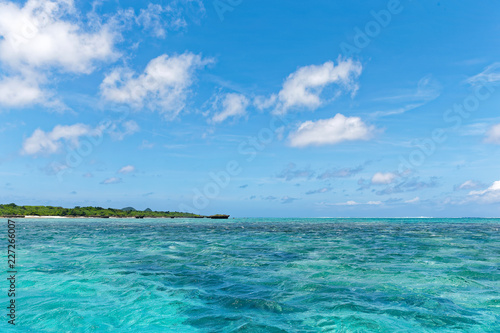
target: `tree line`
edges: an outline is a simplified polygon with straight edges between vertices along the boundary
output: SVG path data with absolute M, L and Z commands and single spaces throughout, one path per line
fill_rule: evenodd
M 56 216 L 79 217 L 100 217 L 104 218 L 111 217 L 135 217 L 139 218 L 146 217 L 189 217 L 194 218 L 203 216 L 191 213 L 164 211 L 153 211 L 149 208 L 143 211 L 137 210 L 131 207 L 120 209 L 97 207 L 88 206 L 84 207 L 77 206 L 73 208 L 66 208 L 54 206 L 19 206 L 11 202 L 10 204 L 0 205 L 0 216 L 26 216 L 30 215 L 35 216 Z

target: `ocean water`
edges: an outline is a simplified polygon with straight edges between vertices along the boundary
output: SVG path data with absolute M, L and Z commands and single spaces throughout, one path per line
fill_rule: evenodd
M 29 220 L 17 219 L 17 268 L 16 327 L 12 330 L 4 314 L 0 331 L 33 332 L 383 332 L 500 332 L 500 220 L 490 219 L 232 219 L 228 220 L 172 219 L 51 219 Z M 5 311 L 7 281 L 3 278 L 2 307 Z M 5 266 L 7 261 L 5 248 L 3 252 Z

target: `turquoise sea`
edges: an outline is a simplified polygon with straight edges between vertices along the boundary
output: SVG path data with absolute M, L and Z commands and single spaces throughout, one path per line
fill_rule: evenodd
M 494 219 L 233 219 L 227 220 L 181 219 L 16 219 L 17 267 L 16 327 L 12 330 L 4 314 L 0 331 L 37 332 L 359 332 L 500 332 L 500 220 Z M 8 302 L 6 291 L 8 282 L 5 278 L 1 299 L 4 312 Z M 4 236 L 4 268 L 7 264 L 7 243 Z

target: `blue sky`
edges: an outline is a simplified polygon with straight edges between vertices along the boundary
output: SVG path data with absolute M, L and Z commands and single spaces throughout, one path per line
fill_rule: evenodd
M 147 2 L 129 1 L 0 1 L 0 201 L 4 203 L 120 207 L 253 216 L 299 217 L 500 216 L 500 27 L 498 2 L 396 1 L 291 1 L 187 0 Z

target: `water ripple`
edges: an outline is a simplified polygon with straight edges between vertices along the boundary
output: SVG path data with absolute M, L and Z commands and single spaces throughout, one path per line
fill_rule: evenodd
M 216 221 L 182 219 L 106 220 L 19 220 L 17 237 L 19 242 L 18 306 L 19 322 L 17 329 L 28 332 L 374 332 L 500 332 L 500 237 L 498 220 L 324 219 L 255 219 Z

